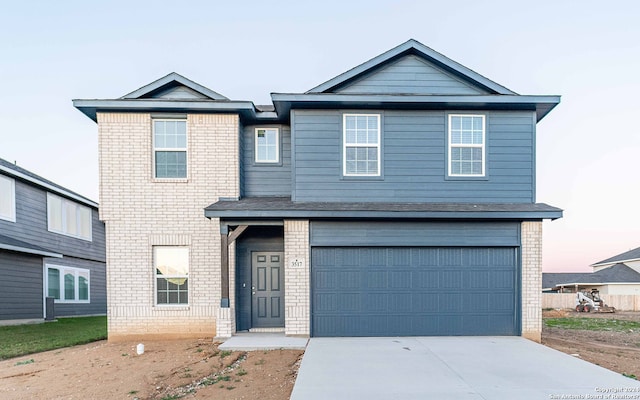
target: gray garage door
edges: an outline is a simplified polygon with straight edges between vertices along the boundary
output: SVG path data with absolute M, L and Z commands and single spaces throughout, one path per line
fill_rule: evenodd
M 318 337 L 347 336 L 510 335 L 518 335 L 517 304 L 517 248 L 507 247 L 474 248 L 466 247 L 313 247 L 312 252 L 312 335 Z

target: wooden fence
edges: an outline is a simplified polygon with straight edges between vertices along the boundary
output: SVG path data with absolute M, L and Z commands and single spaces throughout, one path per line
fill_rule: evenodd
M 549 308 L 558 309 L 571 309 L 575 308 L 576 302 L 576 293 L 542 293 L 542 308 L 545 309 Z M 608 306 L 612 306 L 621 311 L 640 311 L 640 295 L 601 295 Z

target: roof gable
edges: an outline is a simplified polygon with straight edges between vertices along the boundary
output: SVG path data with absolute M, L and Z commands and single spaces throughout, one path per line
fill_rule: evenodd
M 407 54 L 387 64 L 374 69 L 370 72 L 342 87 L 338 87 L 334 92 L 341 93 L 354 93 L 371 94 L 375 93 L 396 94 L 441 95 L 468 95 L 491 94 L 486 89 L 470 84 L 432 63 L 417 55 Z
M 440 72 L 434 76 L 445 77 L 449 83 L 456 82 L 455 87 L 459 90 L 464 87 L 477 91 L 477 93 L 463 93 L 467 94 L 508 94 L 512 95 L 516 93 L 490 80 L 413 39 L 410 40 L 310 90 L 305 93 L 333 93 L 348 89 L 349 86 L 356 85 L 354 89 L 358 89 L 366 81 L 373 82 L 372 78 L 381 72 L 398 72 L 397 62 L 401 60 L 401 64 L 415 64 L 415 60 L 420 60 L 424 63 L 423 71 Z M 431 83 L 431 87 L 436 87 L 435 83 Z M 414 58 L 405 58 L 408 56 L 414 56 Z M 426 89 L 422 85 L 422 90 Z
M 121 99 L 156 99 L 199 100 L 229 100 L 228 98 L 184 77 L 174 72 L 121 97 Z
M 587 284 L 600 284 L 623 283 L 640 283 L 640 273 L 639 273 L 621 262 L 596 272 L 590 273 L 543 273 L 543 288 L 551 288 L 562 285 Z
M 640 247 L 633 249 L 628 251 L 609 258 L 598 262 L 591 266 L 597 266 L 602 264 L 606 264 L 620 262 L 625 262 L 640 259 Z

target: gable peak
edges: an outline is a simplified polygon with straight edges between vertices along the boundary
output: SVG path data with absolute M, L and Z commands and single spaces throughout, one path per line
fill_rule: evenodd
M 189 99 L 216 100 L 220 101 L 229 100 L 228 98 L 179 74 L 175 72 L 171 72 L 165 76 L 158 79 L 140 88 L 121 97 L 121 99 L 165 98 L 172 99 Z

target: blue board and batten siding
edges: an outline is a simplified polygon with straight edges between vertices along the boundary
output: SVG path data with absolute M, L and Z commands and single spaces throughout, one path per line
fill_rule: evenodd
M 381 177 L 342 177 L 342 114 L 354 112 L 345 110 L 294 110 L 292 114 L 294 167 L 292 200 L 297 201 L 393 202 L 530 203 L 535 202 L 535 116 L 533 112 L 521 111 L 509 111 L 473 112 L 486 115 L 486 176 L 482 178 L 454 179 L 447 177 L 447 111 L 414 111 L 392 110 L 380 111 L 372 110 L 363 112 L 381 114 Z
M 455 94 L 462 95 L 470 95 L 487 94 L 487 92 L 465 82 L 451 74 L 416 56 L 411 55 L 402 58 L 353 82 L 334 91 L 335 93 L 348 94 L 407 94 L 438 95 L 442 94 L 451 95 Z
M 285 125 L 268 125 L 262 126 L 248 125 L 243 128 L 241 141 L 242 143 L 241 163 L 242 195 L 249 197 L 272 196 L 289 196 L 291 193 L 291 134 L 290 127 Z M 280 162 L 271 164 L 255 162 L 255 132 L 256 128 L 278 128 L 280 139 Z

